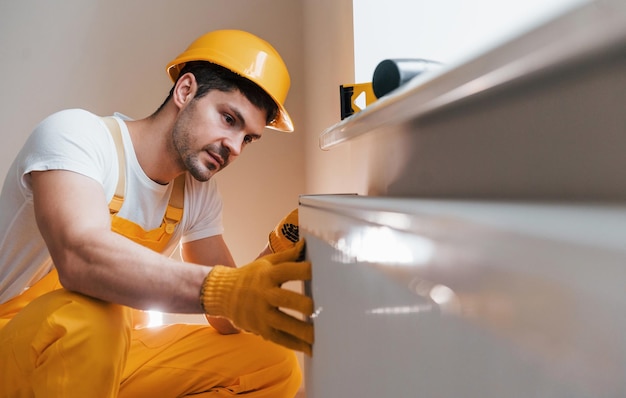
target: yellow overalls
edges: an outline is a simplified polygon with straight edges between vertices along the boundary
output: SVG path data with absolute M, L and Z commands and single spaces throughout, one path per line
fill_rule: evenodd
M 165 398 L 187 396 L 231 397 L 242 392 L 247 397 L 264 397 L 271 398 L 294 397 L 301 383 L 300 367 L 293 352 L 249 333 L 221 335 L 208 325 L 175 324 L 152 328 L 141 328 L 140 312 L 123 306 L 109 303 L 63 289 L 54 270 L 25 292 L 0 306 L 0 398 L 35 397 L 94 397 Z M 174 188 L 179 194 L 173 194 L 162 225 L 154 230 L 146 231 L 136 224 L 116 216 L 122 201 L 119 182 L 117 193 L 110 205 L 112 230 L 158 252 L 163 250 L 182 215 L 182 189 L 176 183 Z M 107 123 L 116 141 L 119 154 L 121 138 L 117 126 Z

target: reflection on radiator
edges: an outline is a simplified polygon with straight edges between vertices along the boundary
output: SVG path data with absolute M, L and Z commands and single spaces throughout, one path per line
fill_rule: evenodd
M 452 304 L 458 303 L 458 298 L 452 289 L 445 285 L 437 284 L 431 290 L 429 295 L 432 300 L 438 304 L 442 306 L 446 306 Z
M 410 266 L 425 264 L 433 257 L 435 250 L 434 242 L 429 239 L 413 235 L 408 242 L 406 236 L 386 226 L 371 226 L 354 230 L 335 241 L 334 246 L 337 251 L 335 261 L 346 263 L 360 262 L 387 265 Z
M 430 303 L 423 303 L 410 306 L 386 307 L 381 308 L 377 308 L 370 310 L 366 311 L 366 314 L 371 315 L 392 315 L 413 314 L 425 312 L 431 312 L 433 309 L 433 305 Z
M 365 314 L 372 315 L 392 315 L 413 314 L 436 311 L 440 313 L 453 314 L 459 314 L 460 304 L 459 299 L 452 289 L 444 285 L 438 284 L 433 286 L 425 297 L 431 300 L 431 302 L 419 303 L 409 305 L 382 307 L 367 310 Z M 417 292 L 421 297 L 423 295 Z

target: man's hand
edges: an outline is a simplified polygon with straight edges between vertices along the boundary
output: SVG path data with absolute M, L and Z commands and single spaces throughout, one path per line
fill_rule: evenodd
M 269 246 L 272 252 L 275 253 L 294 247 L 299 240 L 298 208 L 296 208 L 283 218 L 270 233 L 268 239 Z
M 301 351 L 311 355 L 314 338 L 313 325 L 289 315 L 279 309 L 282 308 L 294 310 L 308 317 L 313 311 L 313 302 L 311 298 L 293 291 L 281 288 L 282 284 L 288 281 L 297 280 L 303 281 L 311 279 L 311 266 L 309 262 L 296 262 L 304 248 L 303 240 L 290 249 L 260 258 L 241 268 L 233 268 L 216 265 L 207 276 L 203 285 L 201 297 L 206 314 L 230 318 L 236 326 L 289 348 Z

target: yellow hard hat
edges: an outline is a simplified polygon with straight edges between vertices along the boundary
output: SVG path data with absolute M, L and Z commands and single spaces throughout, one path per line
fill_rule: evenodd
M 266 127 L 285 132 L 293 132 L 293 123 L 283 105 L 290 86 L 290 78 L 286 65 L 278 53 L 269 43 L 250 33 L 238 30 L 219 30 L 204 34 L 191 43 L 187 49 L 168 64 L 166 69 L 171 79 L 175 82 L 186 62 L 195 61 L 206 61 L 220 65 L 252 81 L 262 88 L 274 101 L 278 108 L 278 113 L 275 119 Z

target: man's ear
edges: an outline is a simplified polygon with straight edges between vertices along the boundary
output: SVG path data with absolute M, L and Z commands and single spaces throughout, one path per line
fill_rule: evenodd
M 197 83 L 195 77 L 192 73 L 186 73 L 178 79 L 175 85 L 173 93 L 173 101 L 176 106 L 180 109 L 184 108 L 194 97 L 197 90 Z

